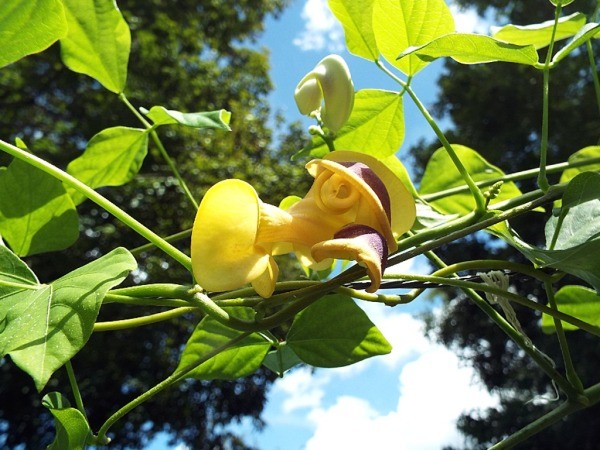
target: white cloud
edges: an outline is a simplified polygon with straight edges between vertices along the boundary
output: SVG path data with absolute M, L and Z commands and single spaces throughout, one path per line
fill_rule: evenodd
M 330 10 L 327 4 L 327 0 L 307 0 L 303 8 L 301 15 L 304 22 L 304 28 L 297 37 L 293 40 L 293 44 L 304 51 L 317 50 L 315 51 L 325 50 L 333 52 L 341 52 L 344 48 L 344 34 L 341 26 Z
M 325 372 L 316 377 L 310 368 L 304 367 L 291 372 L 275 383 L 274 391 L 279 391 L 286 396 L 281 408 L 286 414 L 302 408 L 311 408 L 318 407 L 321 403 L 321 401 L 325 394 L 323 387 L 329 381 L 329 377 Z
M 315 431 L 306 444 L 306 450 L 318 450 L 332 448 L 344 448 L 350 450 L 368 448 L 376 448 L 380 450 L 437 450 L 445 444 L 459 444 L 461 439 L 455 427 L 455 421 L 462 412 L 475 407 L 481 407 L 495 404 L 496 400 L 481 386 L 473 383 L 473 374 L 471 369 L 461 366 L 456 356 L 443 347 L 434 344 L 417 359 L 405 365 L 399 376 L 399 386 L 389 386 L 390 394 L 399 396 L 396 410 L 386 414 L 382 414 L 375 410 L 366 399 L 340 395 L 332 406 L 325 408 L 314 408 L 307 417 L 315 424 Z
M 471 368 L 462 366 L 457 356 L 441 345 L 433 343 L 423 336 L 423 323 L 409 314 L 395 311 L 380 305 L 366 306 L 370 317 L 394 347 L 392 354 L 368 359 L 349 367 L 337 369 L 318 369 L 315 373 L 306 368 L 295 370 L 276 382 L 272 392 L 282 399 L 280 412 L 275 414 L 278 425 L 282 423 L 281 416 L 293 414 L 295 423 L 312 432 L 302 447 L 306 450 L 318 450 L 334 448 L 354 449 L 375 448 L 379 450 L 436 450 L 447 444 L 461 444 L 461 439 L 454 423 L 460 414 L 473 408 L 490 406 L 497 403 L 497 399 L 488 393 L 483 386 L 474 381 L 474 373 Z M 376 379 L 361 379 L 362 374 L 371 364 L 382 364 L 375 370 L 395 371 L 398 382 L 385 387 L 386 396 L 398 399 L 392 411 L 380 412 L 372 405 L 378 402 L 371 397 L 370 383 L 377 383 Z M 345 381 L 359 380 L 365 386 L 364 395 L 347 395 L 340 387 Z M 327 395 L 332 390 L 338 392 L 337 396 Z
M 487 34 L 489 30 L 490 23 L 478 15 L 476 10 L 472 8 L 461 9 L 458 5 L 450 2 L 449 6 L 452 14 L 455 20 L 456 32 Z

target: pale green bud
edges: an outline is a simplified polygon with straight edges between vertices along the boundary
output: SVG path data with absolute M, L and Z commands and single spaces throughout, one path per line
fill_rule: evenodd
M 309 115 L 316 110 L 320 110 L 321 118 L 325 126 L 336 133 L 346 122 L 350 116 L 354 102 L 354 87 L 348 67 L 344 59 L 337 55 L 329 55 L 319 62 L 316 67 L 301 80 L 296 88 L 294 96 L 300 112 L 305 115 Z

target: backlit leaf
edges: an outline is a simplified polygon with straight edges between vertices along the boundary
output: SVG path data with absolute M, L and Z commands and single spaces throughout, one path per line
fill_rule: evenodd
M 563 286 L 555 295 L 558 310 L 562 312 L 570 315 L 590 324 L 600 327 L 600 296 L 593 290 L 586 287 L 573 285 Z M 542 314 L 542 330 L 547 333 L 552 333 L 556 331 L 554 320 L 549 314 Z M 561 326 L 566 330 L 576 330 L 580 329 L 574 325 L 563 321 Z
M 71 162 L 67 167 L 67 172 L 93 188 L 104 186 L 117 186 L 122 185 L 132 180 L 139 170 L 147 153 L 148 147 L 148 130 L 120 126 L 106 129 L 95 135 L 89 142 L 87 147 L 82 155 Z M 78 204 L 85 200 L 84 196 L 72 188 L 68 188 L 74 202 Z
M 545 47 L 549 45 L 551 40 L 555 21 L 553 19 L 537 24 L 532 24 L 523 26 L 510 24 L 502 27 L 492 27 L 492 37 L 502 41 L 520 45 L 532 45 L 537 49 Z M 554 40 L 556 41 L 567 38 L 576 34 L 586 22 L 586 16 L 581 13 L 575 13 L 559 19 Z
M 590 165 L 575 167 L 567 169 L 561 174 L 560 183 L 566 183 L 576 176 L 581 172 L 592 171 L 600 172 L 600 162 L 597 162 Z M 568 162 L 571 163 L 593 158 L 600 158 L 600 146 L 596 145 L 597 146 L 588 146 L 574 153 L 568 158 Z
M 353 111 L 348 121 L 337 134 L 334 142 L 337 150 L 351 150 L 369 154 L 379 159 L 385 158 L 395 154 L 403 143 L 405 133 L 404 124 L 404 115 L 402 98 L 397 92 L 373 89 L 363 89 L 356 93 Z M 310 154 L 315 157 L 322 157 L 330 150 L 320 137 L 314 136 Z
M 429 62 L 441 57 L 450 57 L 458 62 L 466 64 L 473 64 L 495 62 L 507 62 L 531 65 L 535 65 L 538 61 L 538 55 L 534 45 L 518 45 L 503 42 L 488 36 L 468 33 L 453 33 L 439 37 L 422 46 L 410 47 L 398 56 L 401 61 L 407 57 L 412 58 L 416 57 Z
M 461 186 L 465 186 L 465 182 L 445 149 L 441 148 L 434 152 L 427 164 L 421 182 L 419 193 L 425 196 L 429 194 L 434 195 L 438 192 Z M 453 144 L 453 148 L 467 171 L 475 182 L 496 179 L 504 176 L 504 172 L 484 159 L 478 152 L 465 146 Z M 475 210 L 475 200 L 468 189 L 428 202 L 439 211 L 445 214 L 465 214 Z M 502 184 L 499 195 L 490 202 L 490 209 L 496 203 L 521 195 L 521 191 L 512 181 Z
M 73 203 L 62 183 L 53 177 L 21 160 L 14 159 L 8 167 L 0 169 L 0 233 L 16 254 L 23 256 L 66 249 L 77 240 L 79 232 L 78 216 Z
M 355 0 L 329 0 L 329 6 L 332 12 L 341 23 L 344 29 L 346 42 L 349 51 L 354 54 L 369 60 L 374 61 L 378 59 L 379 53 L 373 31 L 373 6 L 376 0 L 366 0 L 358 2 Z
M 63 6 L 61 0 L 2 0 L 0 11 L 0 68 L 29 55 L 43 51 L 56 41 L 67 34 L 67 25 Z
M 596 23 L 589 23 L 584 25 L 570 41 L 553 56 L 552 62 L 557 63 L 565 57 L 576 48 L 583 44 L 592 38 L 600 34 L 600 24 Z
M 446 3 L 442 0 L 424 0 L 420 1 L 406 0 L 375 0 L 373 11 L 373 29 L 379 50 L 386 60 L 407 75 L 414 75 L 429 63 L 415 56 L 410 56 L 401 60 L 397 60 L 398 55 L 409 47 L 425 44 L 438 37 L 455 31 L 454 19 Z
M 231 131 L 229 125 L 231 113 L 223 109 L 216 111 L 185 113 L 173 110 L 168 110 L 161 106 L 153 106 L 149 111 L 141 110 L 157 125 L 178 124 L 196 128 L 212 128 L 223 129 Z
M 76 72 L 85 74 L 97 80 L 107 89 L 116 93 L 120 93 L 125 89 L 127 74 L 127 68 L 131 43 L 130 30 L 114 0 L 63 0 L 68 24 L 68 35 L 61 40 L 61 56 L 64 63 L 70 69 Z

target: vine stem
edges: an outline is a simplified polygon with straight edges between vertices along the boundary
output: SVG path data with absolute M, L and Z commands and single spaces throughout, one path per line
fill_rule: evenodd
M 442 237 L 428 241 L 431 236 L 439 235 L 434 228 L 406 239 L 399 243 L 399 248 L 407 248 L 407 243 L 417 247 L 398 253 L 388 260 L 389 267 L 434 249 L 444 244 L 460 238 L 480 230 L 510 219 L 527 212 L 552 200 L 559 196 L 563 189 L 558 187 L 549 191 L 536 199 L 532 200 L 484 220 L 471 224 L 469 219 L 476 218 L 473 212 L 452 223 L 447 226 L 436 228 L 443 229 Z M 465 225 L 461 227 L 449 226 L 461 220 Z
M 167 254 L 191 272 L 191 258 L 172 245 L 106 198 L 76 178 L 48 162 L 26 151 L 4 141 L 0 140 L 0 149 L 14 157 L 19 159 L 69 185 L 102 208 Z
M 469 173 L 464 166 L 450 143 L 425 106 L 420 100 L 409 84 L 398 77 L 392 72 L 379 60 L 375 61 L 377 66 L 401 86 L 404 90 L 411 98 L 419 110 L 434 132 L 468 186 L 475 201 L 476 205 L 475 211 L 479 213 L 483 213 L 487 207 L 485 196 L 476 184 Z
M 600 113 L 600 82 L 596 68 L 595 58 L 592 45 L 590 39 L 586 43 L 586 47 L 591 69 L 592 76 L 594 84 L 595 91 L 597 104 Z
M 149 131 L 151 136 L 161 155 L 168 165 L 176 178 L 189 201 L 191 202 L 195 209 L 198 209 L 198 204 L 176 166 L 174 162 L 166 150 L 154 128 L 136 109 L 130 102 L 124 93 L 120 93 L 119 98 L 138 119 Z
M 508 182 L 521 180 L 533 177 L 539 175 L 539 168 L 535 168 L 508 174 L 502 177 L 492 178 L 476 182 L 477 187 L 487 187 L 501 181 Z M 564 162 L 546 166 L 546 173 L 556 173 L 569 168 L 582 167 L 595 164 L 600 163 L 600 156 L 593 158 L 585 159 L 569 162 Z M 429 194 L 421 194 L 421 198 L 426 201 L 430 202 L 456 194 L 467 191 L 469 189 L 467 185 L 462 185 Z
M 111 426 L 123 417 L 133 409 L 148 400 L 161 391 L 179 381 L 192 371 L 205 362 L 242 341 L 252 333 L 250 332 L 244 332 L 220 346 L 215 348 L 201 357 L 196 361 L 174 372 L 168 377 L 121 408 L 109 417 L 101 427 L 98 432 L 96 441 L 102 445 L 108 444 L 109 440 L 106 435 Z
M 564 377 L 555 369 L 551 361 L 534 346 L 530 344 L 525 336 L 514 328 L 506 319 L 474 290 L 479 289 L 488 291 L 498 290 L 498 294 L 512 299 L 519 296 L 493 286 L 477 283 L 466 282 L 462 281 L 461 284 L 466 283 L 461 289 L 495 324 L 527 354 L 533 359 L 536 363 L 563 391 L 570 399 L 583 401 L 580 392 Z M 436 257 L 434 263 L 442 270 L 449 268 L 441 259 Z M 449 279 L 448 281 L 456 282 L 461 281 Z M 476 284 L 472 288 L 467 285 Z
M 543 87 L 542 120 L 542 125 L 540 151 L 540 162 L 538 178 L 538 185 L 541 190 L 545 192 L 549 189 L 549 185 L 546 171 L 548 147 L 549 123 L 549 80 L 553 49 L 557 28 L 562 8 L 560 2 L 555 9 L 555 17 L 554 24 L 545 62 L 543 68 Z
M 138 327 L 153 324 L 158 322 L 172 319 L 191 312 L 197 312 L 199 308 L 191 307 L 180 307 L 169 310 L 141 317 L 139 317 L 114 321 L 98 322 L 94 323 L 93 330 L 95 332 L 100 332 L 113 331 Z
M 518 444 L 523 442 L 532 436 L 538 433 L 544 429 L 556 423 L 565 417 L 575 412 L 590 406 L 592 406 L 600 401 L 600 382 L 588 388 L 583 391 L 583 396 L 588 400 L 585 404 L 568 400 L 545 415 L 539 418 L 492 447 L 488 450 L 504 450 L 512 448 Z
M 580 393 L 583 393 L 583 385 L 577 374 L 571 357 L 569 348 L 565 333 L 560 319 L 554 316 L 553 319 L 560 347 L 565 365 L 565 370 L 567 378 L 572 385 L 579 389 Z M 551 309 L 558 312 L 558 309 L 555 297 L 554 289 L 551 281 L 548 280 L 544 282 L 546 293 Z
M 71 361 L 69 360 L 65 363 L 65 367 L 71 388 L 74 398 L 77 409 L 79 410 L 87 421 L 87 417 L 83 403 L 82 397 L 76 379 L 72 365 Z
M 412 280 L 425 282 L 429 282 L 466 289 L 481 291 L 501 296 L 521 305 L 544 313 L 573 325 L 593 335 L 600 337 L 600 328 L 550 307 L 527 299 L 517 294 L 503 290 L 501 288 L 480 283 L 443 276 L 455 273 L 455 268 L 447 266 L 431 275 L 407 274 L 401 274 L 393 275 L 394 279 Z M 400 303 L 407 303 L 401 297 Z M 395 304 L 388 301 L 387 304 L 392 306 Z M 386 276 L 387 280 L 391 276 Z

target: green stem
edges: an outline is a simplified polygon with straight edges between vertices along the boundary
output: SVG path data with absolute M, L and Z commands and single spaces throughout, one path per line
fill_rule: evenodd
M 159 322 L 173 319 L 187 313 L 194 312 L 198 312 L 198 308 L 192 307 L 179 307 L 166 311 L 149 315 L 143 317 L 139 317 L 114 321 L 96 322 L 93 327 L 93 332 L 100 332 L 113 331 L 138 327 L 153 324 Z
M 341 286 L 336 289 L 336 292 L 347 295 L 360 300 L 377 303 L 382 303 L 391 306 L 408 303 L 405 299 L 405 295 L 384 294 L 372 293 L 368 293 L 362 290 L 358 290 L 343 286 Z
M 264 329 L 255 321 L 244 320 L 231 315 L 216 303 L 207 295 L 202 292 L 196 292 L 192 298 L 191 303 L 198 308 L 204 313 L 219 322 L 235 330 L 252 332 L 262 330 Z
M 445 275 L 453 273 L 445 268 L 433 273 L 436 275 L 402 274 L 393 275 L 394 279 L 410 280 L 428 282 L 461 288 L 462 290 L 469 289 L 475 291 L 481 291 L 490 293 L 504 297 L 514 302 L 549 315 L 556 318 L 573 325 L 596 336 L 600 337 L 600 328 L 594 326 L 577 318 L 539 303 L 532 301 L 511 292 L 503 290 L 498 287 L 486 285 L 485 284 L 437 275 L 442 273 Z M 401 299 L 400 303 L 406 303 L 405 299 Z
M 596 67 L 595 59 L 592 45 L 590 39 L 586 43 L 588 57 L 590 64 L 592 76 L 594 84 L 595 91 L 597 104 L 600 113 L 600 82 L 598 74 Z
M 577 374 L 571 357 L 569 348 L 565 333 L 560 319 L 553 314 L 553 319 L 560 347 L 565 365 L 565 369 L 567 378 L 572 385 L 579 389 L 581 394 L 583 390 L 583 385 Z M 559 311 L 556 303 L 553 286 L 551 281 L 546 281 L 544 285 L 550 306 L 555 312 Z
M 486 180 L 475 182 L 479 188 L 490 186 L 500 181 L 508 182 L 513 181 L 517 181 L 533 177 L 539 175 L 539 168 L 516 172 L 499 177 L 491 178 Z M 600 157 L 592 158 L 549 165 L 545 168 L 547 174 L 560 172 L 569 168 L 582 167 L 600 163 Z M 470 190 L 467 185 L 463 185 L 429 194 L 422 194 L 421 197 L 424 201 L 430 202 Z
M 14 157 L 19 159 L 67 184 L 85 196 L 146 239 L 151 242 L 191 272 L 191 259 L 178 249 L 167 242 L 158 235 L 128 214 L 116 205 L 76 178 L 67 173 L 46 161 L 30 153 L 4 141 L 0 140 L 0 149 Z
M 464 282 L 460 280 L 456 280 L 448 279 L 449 282 L 460 282 L 462 291 L 511 339 L 522 348 L 525 353 L 529 355 L 546 374 L 566 393 L 568 397 L 576 398 L 580 393 L 556 370 L 546 356 L 528 342 L 526 338 L 518 331 L 499 313 L 485 300 L 474 289 L 492 292 L 496 290 L 498 294 L 513 299 L 520 298 L 520 296 L 498 288 L 481 283 Z M 439 266 L 442 270 L 448 267 L 443 261 L 439 260 Z M 469 287 L 474 284 L 478 286 Z
M 563 191 L 560 189 L 551 189 L 547 193 L 536 199 L 515 207 L 509 210 L 493 216 L 489 218 L 450 232 L 442 237 L 426 242 L 432 234 L 440 235 L 434 231 L 439 227 L 431 229 L 399 242 L 399 248 L 406 248 L 406 242 L 418 247 L 398 253 L 388 260 L 389 267 L 434 249 L 442 245 L 504 221 L 511 219 L 536 208 L 556 198 Z M 475 218 L 473 213 L 460 218 L 468 222 L 468 217 Z M 422 235 L 427 237 L 422 239 Z
M 0 287 L 5 287 L 13 289 L 30 290 L 37 290 L 42 289 L 46 287 L 46 285 L 42 284 L 30 284 L 14 282 L 6 280 L 0 280 Z
M 569 400 L 565 402 L 548 413 L 529 424 L 494 446 L 490 447 L 490 450 L 504 450 L 509 449 L 523 442 L 529 438 L 561 420 L 565 417 L 575 412 L 594 405 L 600 401 L 600 382 L 584 390 L 582 400 L 576 402 Z
M 240 342 L 252 333 L 247 332 L 241 334 L 222 345 L 212 350 L 201 357 L 196 361 L 176 371 L 164 380 L 153 387 L 135 399 L 125 405 L 109 417 L 99 430 L 98 435 L 98 442 L 103 443 L 109 443 L 106 435 L 111 426 L 136 407 L 148 400 L 158 393 L 182 379 L 189 373 L 205 362 L 224 351 Z
M 401 85 L 411 98 L 425 119 L 428 123 L 447 152 L 459 172 L 465 181 L 474 198 L 476 205 L 475 211 L 482 214 L 486 209 L 486 199 L 482 192 L 477 186 L 451 145 L 425 106 L 420 100 L 416 94 L 412 89 L 412 87 L 398 77 L 392 72 L 378 59 L 376 65 L 399 84 Z
M 460 272 L 462 271 L 482 269 L 501 270 L 508 270 L 526 275 L 539 280 L 543 282 L 548 281 L 552 281 L 552 276 L 540 270 L 527 265 L 503 260 L 471 260 L 445 266 L 434 273 L 437 276 L 444 276 L 448 274 Z
M 74 398 L 77 409 L 83 414 L 87 422 L 87 417 L 83 403 L 82 397 L 77 383 L 71 361 L 70 360 L 65 363 L 65 367 L 68 377 L 71 388 Z
M 119 97 L 147 129 L 150 130 L 150 134 L 161 155 L 165 160 L 169 166 L 172 172 L 178 181 L 187 198 L 188 198 L 196 210 L 198 208 L 198 204 L 178 170 L 174 162 L 169 155 L 153 127 L 136 109 L 128 100 L 124 93 L 120 93 Z
M 171 243 L 176 242 L 180 240 L 185 239 L 190 237 L 192 233 L 192 228 L 173 234 L 163 238 L 167 242 Z M 156 247 L 153 243 L 148 243 L 130 250 L 130 251 L 134 256 L 143 252 L 149 251 Z
M 538 178 L 538 185 L 541 190 L 545 192 L 549 189 L 549 185 L 546 170 L 548 146 L 549 122 L 549 84 L 550 72 L 554 42 L 556 34 L 556 30 L 558 25 L 562 7 L 560 4 L 556 7 L 555 14 L 555 20 L 543 70 L 543 88 L 542 121 L 540 156 L 540 164 Z

